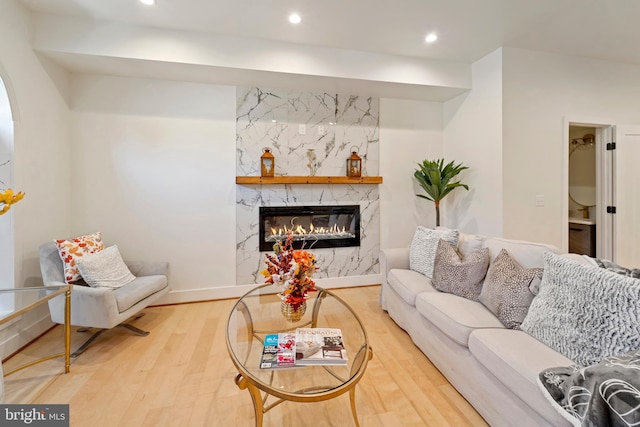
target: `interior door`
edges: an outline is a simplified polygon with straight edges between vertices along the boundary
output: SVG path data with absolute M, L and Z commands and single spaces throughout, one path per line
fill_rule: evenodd
M 639 164 L 640 156 L 640 125 L 616 125 L 615 130 L 615 138 L 616 146 L 613 152 L 613 169 L 614 173 L 613 188 L 613 205 L 616 209 L 616 213 L 612 215 L 614 240 L 613 251 L 613 261 L 622 266 L 630 268 L 640 268 L 640 168 Z

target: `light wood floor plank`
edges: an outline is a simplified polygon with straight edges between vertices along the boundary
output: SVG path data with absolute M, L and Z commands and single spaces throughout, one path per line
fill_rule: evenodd
M 131 321 L 135 325 L 152 333 L 147 337 L 137 337 L 121 327 L 105 332 L 85 353 L 72 361 L 71 372 L 65 376 L 62 358 L 28 368 L 5 379 L 5 403 L 70 403 L 71 426 L 137 427 L 142 426 L 253 426 L 253 406 L 248 392 L 238 389 L 234 382 L 235 370 L 226 350 L 225 331 L 227 317 L 234 300 L 224 300 L 148 308 L 144 317 Z M 378 305 L 379 286 L 334 290 L 356 311 L 366 327 L 374 356 L 356 390 L 357 411 L 362 426 L 486 426 L 485 422 L 460 394 L 455 390 L 408 337 Z M 265 426 L 353 426 L 348 396 L 344 395 L 330 401 L 305 404 L 286 402 L 277 406 L 265 415 Z M 42 355 L 59 351 L 62 345 L 62 327 L 58 326 L 3 364 L 5 371 Z M 77 328 L 72 328 L 72 349 L 78 348 L 90 334 L 76 332 Z

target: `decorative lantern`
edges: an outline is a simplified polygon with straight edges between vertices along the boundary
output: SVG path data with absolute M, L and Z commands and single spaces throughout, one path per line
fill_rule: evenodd
M 362 160 L 360 156 L 358 156 L 356 147 L 352 147 L 352 152 L 351 156 L 347 159 L 346 168 L 346 173 L 348 177 L 360 177 L 361 175 L 362 164 Z
M 265 147 L 263 150 L 263 154 L 260 159 L 261 169 L 261 177 L 274 177 L 275 161 L 270 149 Z

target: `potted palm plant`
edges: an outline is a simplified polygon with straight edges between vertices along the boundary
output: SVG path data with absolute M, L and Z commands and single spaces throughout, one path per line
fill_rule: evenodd
M 417 196 L 434 202 L 436 213 L 436 226 L 440 226 L 440 201 L 453 190 L 458 187 L 463 187 L 468 191 L 468 186 L 458 181 L 452 181 L 460 172 L 468 168 L 460 163 L 456 165 L 454 161 L 444 164 L 444 159 L 438 159 L 434 161 L 426 160 L 418 164 L 419 168 L 414 172 L 414 176 L 427 195 L 417 194 Z

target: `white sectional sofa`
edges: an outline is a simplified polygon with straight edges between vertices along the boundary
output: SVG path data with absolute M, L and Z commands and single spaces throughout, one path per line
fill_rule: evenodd
M 381 271 L 384 277 L 380 295 L 380 304 L 395 322 L 408 333 L 414 342 L 463 396 L 470 402 L 487 422 L 493 426 L 567 426 L 572 425 L 549 402 L 537 384 L 538 374 L 546 368 L 571 365 L 572 361 L 520 330 L 508 329 L 481 303 L 436 290 L 428 277 L 410 269 L 409 248 L 381 250 L 380 259 Z M 557 248 L 535 243 L 467 235 L 460 235 L 458 248 L 475 239 L 482 239 L 481 246 L 489 248 L 491 263 L 503 248 L 524 268 L 543 267 L 543 252 L 548 251 L 558 253 Z

